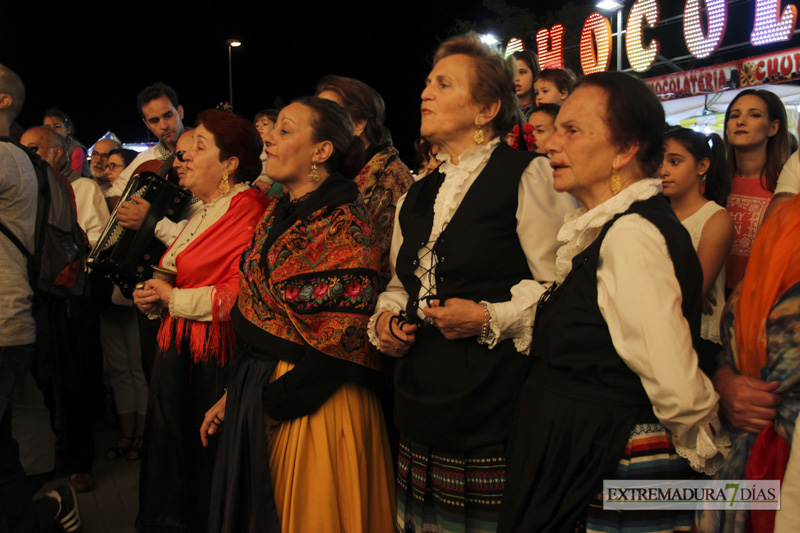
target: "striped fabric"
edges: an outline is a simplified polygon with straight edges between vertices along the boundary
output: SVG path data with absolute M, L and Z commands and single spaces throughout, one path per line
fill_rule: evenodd
M 613 479 L 633 480 L 638 479 L 693 479 L 698 477 L 689 467 L 687 462 L 676 453 L 668 431 L 661 424 L 637 424 L 633 429 L 623 455 L 614 474 Z M 679 531 L 691 531 L 694 511 L 629 511 L 603 510 L 602 493 L 598 493 L 590 504 L 586 519 L 586 531 L 592 533 L 606 533 L 624 531 L 644 533 Z
M 496 531 L 501 499 L 504 489 L 506 476 L 504 446 L 499 445 L 465 453 L 443 452 L 402 439 L 400 444 L 397 479 L 397 532 L 402 533 L 487 533 Z

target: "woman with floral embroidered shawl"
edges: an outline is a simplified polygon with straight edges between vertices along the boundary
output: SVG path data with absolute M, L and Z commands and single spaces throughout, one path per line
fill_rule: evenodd
M 393 499 L 391 463 L 383 416 L 373 388 L 381 379 L 381 356 L 369 349 L 366 328 L 377 295 L 379 255 L 367 213 L 352 178 L 363 164 L 363 144 L 353 136 L 352 121 L 338 103 L 313 97 L 298 100 L 281 111 L 274 129 L 267 138 L 267 174 L 284 187 L 285 195 L 268 208 L 240 262 L 240 298 L 231 315 L 236 333 L 236 356 L 227 393 L 207 414 L 200 432 L 204 440 L 223 428 L 214 481 L 210 531 L 237 532 L 247 531 L 320 532 L 392 532 Z
M 160 352 L 156 357 L 151 382 L 141 467 L 138 527 L 143 531 L 171 528 L 206 532 L 211 482 L 216 447 L 203 448 L 196 432 L 205 412 L 222 395 L 233 344 L 233 330 L 229 313 L 238 293 L 238 260 L 266 206 L 265 196 L 248 184 L 260 171 L 261 139 L 252 123 L 223 111 L 209 110 L 199 115 L 192 148 L 184 156 L 186 171 L 179 182 L 202 200 L 203 206 L 188 222 L 161 260 L 161 266 L 178 272 L 173 286 L 164 280 L 151 279 L 133 293 L 137 306 L 151 318 L 163 317 L 158 337 Z
M 724 362 L 714 379 L 720 393 L 724 413 L 731 423 L 732 452 L 715 479 L 784 479 L 792 445 L 792 438 L 800 409 L 800 275 L 800 197 L 794 197 L 774 211 L 761 228 L 753 246 L 743 280 L 730 297 L 723 313 L 721 329 L 724 349 Z M 775 511 L 764 510 L 748 511 L 708 511 L 698 515 L 699 532 L 717 532 L 772 531 L 776 518 Z M 724 381 L 737 381 L 758 388 L 763 393 L 767 390 L 766 402 L 754 403 L 751 398 L 746 410 L 737 407 L 742 401 Z M 787 507 L 783 501 L 780 516 Z M 798 509 L 791 509 L 796 517 Z
M 401 161 L 399 151 L 393 146 L 391 134 L 384 124 L 385 114 L 384 100 L 377 91 L 360 80 L 334 75 L 329 75 L 322 78 L 317 85 L 316 96 L 337 102 L 347 110 L 354 124 L 354 135 L 361 139 L 366 149 L 366 163 L 355 179 L 361 193 L 371 219 L 376 241 L 381 253 L 381 291 L 391 279 L 389 254 L 396 206 L 398 201 L 413 183 L 413 178 L 408 167 Z

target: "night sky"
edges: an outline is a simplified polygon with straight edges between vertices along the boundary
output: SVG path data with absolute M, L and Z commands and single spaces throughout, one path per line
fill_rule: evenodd
M 198 112 L 228 99 L 228 38 L 240 39 L 244 46 L 233 50 L 234 105 L 236 112 L 250 119 L 260 109 L 272 107 L 279 97 L 285 104 L 297 97 L 313 93 L 317 80 L 328 73 L 360 78 L 380 92 L 387 103 L 387 123 L 405 161 L 412 161 L 412 141 L 419 131 L 419 96 L 437 43 L 452 33 L 456 19 L 480 21 L 484 11 L 480 0 L 377 2 L 279 2 L 197 1 L 190 7 L 176 7 L 174 2 L 82 4 L 74 1 L 75 14 L 61 15 L 40 3 L 3 0 L 0 10 L 0 62 L 15 70 L 26 84 L 27 100 L 19 122 L 25 127 L 40 124 L 43 111 L 53 105 L 65 111 L 76 124 L 76 137 L 88 146 L 110 129 L 125 142 L 144 140 L 148 134 L 134 107 L 137 93 L 151 82 L 162 81 L 174 87 L 186 112 L 185 122 L 192 123 Z

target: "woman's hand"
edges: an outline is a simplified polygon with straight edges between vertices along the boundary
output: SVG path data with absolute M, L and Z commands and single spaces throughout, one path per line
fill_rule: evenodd
M 158 295 L 161 307 L 167 309 L 169 308 L 170 301 L 173 289 L 173 286 L 163 280 L 151 279 L 146 284 L 146 288 L 149 287 Z
M 482 332 L 485 314 L 483 305 L 473 301 L 457 298 L 452 298 L 445 301 L 443 305 L 437 300 L 431 300 L 428 307 L 422 310 L 427 317 L 431 317 L 446 339 L 453 340 L 479 336 Z
M 149 282 L 145 282 L 144 288 L 134 290 L 133 295 L 134 303 L 141 312 L 145 314 L 155 314 L 161 312 L 160 303 L 161 299 L 159 295 L 149 286 Z
M 200 438 L 204 447 L 208 446 L 208 437 L 221 431 L 225 417 L 225 413 L 227 394 L 227 390 L 223 395 L 206 413 L 200 429 Z
M 750 377 L 736 374 L 729 365 L 724 365 L 713 375 L 713 384 L 720 396 L 720 405 L 724 414 L 734 427 L 750 433 L 760 433 L 764 428 L 773 423 L 776 417 L 776 406 L 781 402 L 781 396 L 773 392 L 779 386 L 779 382 L 766 382 Z
M 713 315 L 713 309 L 716 304 L 716 299 L 710 290 L 702 300 L 702 314 L 707 315 Z
M 399 315 L 388 312 L 384 312 L 380 316 L 377 323 L 377 329 L 382 353 L 389 356 L 396 357 L 401 357 L 407 354 L 415 340 L 415 333 L 418 326 L 400 321 L 391 319 Z

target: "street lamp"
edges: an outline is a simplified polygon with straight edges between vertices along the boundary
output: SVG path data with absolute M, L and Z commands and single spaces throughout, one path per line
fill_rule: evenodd
M 603 11 L 612 12 L 616 12 L 617 16 L 617 71 L 622 71 L 622 12 L 624 5 L 623 3 L 613 0 L 601 0 L 596 5 L 597 8 Z
M 233 39 L 228 39 L 227 43 L 228 49 L 228 55 L 229 77 L 229 102 L 232 108 L 233 106 L 233 102 L 232 89 L 233 85 L 232 80 L 232 70 L 231 51 L 233 47 L 238 47 L 242 45 L 241 41 Z

